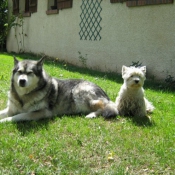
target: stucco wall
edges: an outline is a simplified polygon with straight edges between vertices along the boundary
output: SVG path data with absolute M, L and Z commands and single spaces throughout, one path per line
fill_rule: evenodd
M 38 0 L 38 9 L 36 13 L 31 14 L 31 17 L 24 17 L 24 32 L 27 36 L 24 37 L 24 52 L 41 53 L 64 60 L 77 65 L 81 65 L 78 52 L 80 52 L 85 58 L 87 53 L 87 66 L 94 69 L 98 69 L 105 71 L 121 72 L 122 65 L 129 65 L 133 62 L 140 61 L 142 64 L 147 66 L 148 75 L 157 79 L 165 79 L 167 75 L 175 76 L 175 4 L 157 5 L 138 7 L 127 7 L 125 3 L 119 3 L 111 4 L 109 0 L 103 0 L 101 4 L 102 10 L 100 14 L 102 19 L 100 23 L 102 29 L 100 32 L 101 40 L 94 41 L 86 40 L 80 40 L 80 35 L 79 37 L 81 19 L 80 18 L 82 0 L 73 0 L 73 7 L 68 9 L 59 10 L 59 14 L 47 15 L 46 11 L 48 8 L 48 1 Z M 15 30 L 12 28 L 7 41 L 7 49 L 9 52 L 13 51 L 17 52 L 18 49 L 15 38 Z M 19 33 L 21 32 L 21 26 L 17 31 L 17 35 L 20 39 Z M 9 8 L 11 9 L 13 1 L 9 0 Z

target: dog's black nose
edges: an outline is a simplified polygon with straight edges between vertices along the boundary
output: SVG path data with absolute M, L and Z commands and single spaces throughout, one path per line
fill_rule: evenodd
M 139 80 L 135 80 L 135 83 L 138 84 L 139 82 Z
M 19 85 L 22 87 L 25 87 L 26 80 L 22 79 L 19 81 Z

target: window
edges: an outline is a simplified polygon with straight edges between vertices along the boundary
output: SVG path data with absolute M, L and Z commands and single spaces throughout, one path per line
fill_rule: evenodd
M 19 0 L 13 0 L 13 14 L 15 15 L 19 14 Z
M 110 0 L 111 3 L 116 3 L 119 2 L 117 3 L 122 2 L 120 3 L 127 1 L 125 0 Z
M 120 3 L 126 2 L 126 4 L 128 7 L 141 6 L 149 5 L 164 4 L 173 3 L 173 0 L 110 0 L 111 3 L 118 3 L 122 2 Z
M 72 0 L 57 0 L 57 7 L 58 9 L 62 9 L 71 8 L 72 6 Z
M 22 13 L 24 17 L 29 16 L 31 16 L 31 13 L 37 12 L 37 0 L 30 0 L 20 1 L 20 5 L 19 2 L 19 0 L 13 0 L 13 14 L 15 15 L 19 15 L 17 14 Z M 21 9 L 22 6 L 22 8 L 19 12 L 19 4 Z
M 37 0 L 25 0 L 25 12 L 29 12 L 32 13 L 37 12 Z
M 58 13 L 57 4 L 57 0 L 48 0 L 48 10 L 46 12 L 47 15 L 56 14 Z
M 139 6 L 149 5 L 164 4 L 173 3 L 173 0 L 151 0 L 153 1 L 149 0 L 128 0 L 126 3 L 126 4 L 128 7 Z
M 48 11 L 47 9 L 46 14 L 51 15 L 49 14 L 54 14 L 58 13 L 58 10 L 60 10 L 68 8 L 72 8 L 73 0 L 48 0 Z

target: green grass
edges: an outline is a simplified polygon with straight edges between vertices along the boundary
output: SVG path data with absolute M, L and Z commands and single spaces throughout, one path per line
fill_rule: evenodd
M 148 99 L 153 102 L 156 108 L 153 114 L 151 114 L 152 122 L 144 121 L 138 121 L 137 119 L 121 117 L 111 120 L 105 120 L 101 117 L 93 119 L 85 119 L 84 116 L 65 116 L 48 120 L 14 123 L 4 123 L 0 124 L 0 174 L 14 175 L 21 174 L 35 174 L 39 175 L 46 174 L 72 174 L 84 175 L 91 174 L 120 175 L 131 174 L 135 175 L 146 174 L 175 174 L 175 93 L 171 90 L 166 90 L 163 85 L 155 83 L 148 79 L 145 84 L 145 92 Z M 89 80 L 97 84 L 105 90 L 114 102 L 122 82 L 121 76 L 113 73 L 103 73 L 96 71 L 75 67 L 64 62 L 52 61 L 50 60 L 45 62 L 44 68 L 51 75 L 62 79 L 67 78 L 80 78 Z M 13 59 L 11 54 L 2 54 L 0 56 L 0 109 L 5 109 L 7 100 L 7 91 L 9 91 L 11 71 L 13 67 Z M 20 59 L 37 59 L 40 57 L 24 54 L 16 56 Z M 113 161 L 108 161 L 108 154 L 113 152 Z

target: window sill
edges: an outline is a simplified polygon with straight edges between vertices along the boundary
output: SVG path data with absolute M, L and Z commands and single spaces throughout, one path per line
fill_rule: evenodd
M 31 13 L 29 12 L 25 12 L 21 15 L 23 15 L 23 17 L 31 17 Z
M 46 13 L 47 15 L 58 14 L 58 10 L 56 9 L 54 10 L 47 10 Z

